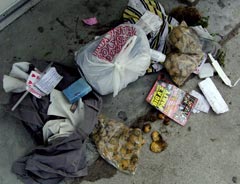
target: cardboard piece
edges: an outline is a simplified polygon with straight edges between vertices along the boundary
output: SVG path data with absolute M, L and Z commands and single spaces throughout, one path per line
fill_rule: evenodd
M 183 126 L 186 124 L 192 110 L 196 104 L 197 102 L 197 98 L 196 98 L 182 90 L 171 84 L 163 82 L 164 81 L 156 81 L 146 99 L 146 101 L 170 118 L 175 121 L 179 124 Z

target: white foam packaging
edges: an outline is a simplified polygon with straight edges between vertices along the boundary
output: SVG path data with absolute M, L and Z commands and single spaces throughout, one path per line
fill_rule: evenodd
M 213 111 L 217 113 L 218 114 L 224 113 L 228 111 L 229 111 L 228 105 L 227 105 L 222 96 L 213 82 L 210 78 L 206 78 L 206 79 L 202 81 L 198 84 L 201 90 L 211 107 L 212 107 Z
M 227 86 L 231 87 L 231 88 L 236 86 L 240 80 L 240 77 L 233 85 L 232 83 L 228 76 L 227 76 L 219 64 L 218 61 L 213 58 L 212 54 L 208 54 L 209 57 L 213 66 L 217 72 L 219 76 L 222 80 Z

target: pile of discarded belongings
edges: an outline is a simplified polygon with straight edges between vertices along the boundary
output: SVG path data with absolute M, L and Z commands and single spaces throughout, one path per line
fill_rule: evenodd
M 134 174 L 139 160 L 140 150 L 144 143 L 143 133 L 151 132 L 151 124 L 145 124 L 142 130 L 136 127 L 132 129 L 123 123 L 108 118 L 104 115 L 100 115 L 102 103 L 101 96 L 113 93 L 113 97 L 117 96 L 120 91 L 145 74 L 159 72 L 159 76 L 146 97 L 146 101 L 159 111 L 158 118 L 163 119 L 165 124 L 169 124 L 170 119 L 184 126 L 192 112 L 208 112 L 211 107 L 218 114 L 229 111 L 228 106 L 210 78 L 216 71 L 225 84 L 231 87 L 235 86 L 238 81 L 233 85 L 222 69 L 218 62 L 214 59 L 220 46 L 208 32 L 198 21 L 195 26 L 188 26 L 189 19 L 185 20 L 186 15 L 179 18 L 176 8 L 172 14 L 175 18 L 167 15 L 163 7 L 159 2 L 152 0 L 130 0 L 123 14 L 124 22 L 86 45 L 75 53 L 77 67 L 71 68 L 55 63 L 41 62 L 46 68 L 41 71 L 30 63 L 22 62 L 13 64 L 11 72 L 3 78 L 4 91 L 13 93 L 7 109 L 10 114 L 21 120 L 32 135 L 38 146 L 27 155 L 14 163 L 12 169 L 26 184 L 41 183 L 58 183 L 66 177 L 71 178 L 87 176 L 87 167 L 91 164 L 88 158 L 91 154 L 87 148 L 89 140 L 93 141 L 101 157 L 121 171 Z M 202 94 L 194 90 L 189 93 L 180 89 L 193 73 L 203 80 L 199 84 Z M 151 151 L 158 153 L 166 149 L 167 144 L 156 130 L 151 133 L 152 141 L 150 147 Z M 199 14 L 194 14 L 200 21 Z
M 5 75 L 3 81 L 5 92 L 14 92 L 10 102 L 6 107 L 8 112 L 22 121 L 24 125 L 32 135 L 38 146 L 27 155 L 14 163 L 12 169 L 25 183 L 57 183 L 66 177 L 79 177 L 87 175 L 87 145 L 88 137 L 97 123 L 97 117 L 100 111 L 102 104 L 102 100 L 94 91 L 90 91 L 87 84 L 84 83 L 76 69 L 69 68 L 55 63 L 51 63 L 47 70 L 42 73 L 32 65 L 26 62 L 14 63 L 10 75 Z M 76 100 L 72 101 L 74 99 L 68 97 L 68 93 L 63 93 L 70 88 L 75 94 Z M 26 96 L 16 108 L 17 102 L 27 92 L 32 94 Z M 47 89 L 51 91 L 49 95 L 44 94 L 43 89 L 46 93 Z M 79 86 L 81 89 L 81 95 L 84 95 L 81 99 L 79 95 Z M 40 88 L 37 87 L 40 83 Z M 48 63 L 41 63 L 46 65 Z M 61 81 L 59 83 L 59 77 Z

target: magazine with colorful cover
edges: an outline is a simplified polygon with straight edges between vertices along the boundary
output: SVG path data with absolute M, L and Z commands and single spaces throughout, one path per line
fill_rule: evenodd
M 187 123 L 187 119 L 188 120 L 192 110 L 196 104 L 198 99 L 189 94 L 173 85 L 159 80 L 155 82 L 155 83 L 151 90 L 146 99 L 148 103 L 149 103 L 167 116 L 178 123 L 183 126 Z

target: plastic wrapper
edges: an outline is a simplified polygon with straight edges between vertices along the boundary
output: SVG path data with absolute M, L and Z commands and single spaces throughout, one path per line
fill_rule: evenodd
M 198 54 L 202 53 L 202 47 L 198 38 L 198 37 L 195 32 L 194 32 L 190 29 L 189 28 L 185 22 L 182 22 L 180 25 L 174 28 L 173 29 L 170 33 L 169 36 L 169 42 L 172 48 L 179 50 L 178 51 L 178 52 L 183 53 L 194 54 Z
M 177 26 L 179 24 L 177 20 L 175 18 L 171 17 L 166 14 L 165 10 L 160 1 L 154 0 L 148 1 L 150 0 L 128 0 L 128 4 L 123 13 L 123 17 L 124 21 L 133 24 L 140 24 L 143 28 L 145 30 L 151 30 L 151 32 L 147 35 L 148 39 L 151 49 L 158 51 L 164 54 L 166 54 L 167 48 L 167 38 L 173 26 Z M 152 59 L 151 63 L 147 71 L 147 73 L 153 73 L 158 72 L 163 68 L 162 64 L 153 58 Z M 150 16 L 152 20 L 148 19 L 147 24 L 143 24 L 141 23 L 146 23 L 146 16 L 145 14 L 149 15 L 149 11 L 150 12 L 160 18 L 156 18 L 155 16 Z M 144 21 L 140 20 L 144 18 Z M 163 23 L 160 25 L 161 21 Z
M 101 156 L 109 163 L 121 171 L 130 174 L 134 174 L 136 170 L 137 165 L 139 158 L 140 150 L 144 143 L 143 135 L 141 130 L 137 128 L 133 129 L 128 127 L 122 123 L 115 120 L 112 120 L 102 115 L 99 118 L 99 123 L 97 128 L 93 132 L 92 136 L 94 141 Z
M 199 64 L 198 61 L 203 57 L 200 55 L 191 55 L 180 53 L 173 53 L 169 54 L 165 62 L 165 66 L 172 79 L 178 86 L 182 86 L 186 80 L 190 75 L 196 69 Z
M 89 44 L 82 49 L 76 53 L 76 59 L 77 63 L 80 67 L 83 74 L 85 78 L 89 83 L 96 91 L 102 95 L 106 95 L 113 92 L 113 96 L 115 96 L 124 88 L 130 83 L 136 81 L 139 77 L 144 75 L 146 71 L 150 64 L 150 47 L 145 33 L 139 26 L 127 24 L 122 24 L 117 27 L 111 30 L 107 33 L 98 39 Z
M 168 55 L 166 60 L 165 62 L 165 66 L 170 75 L 175 83 L 179 86 L 183 85 L 192 72 L 194 72 L 201 62 L 204 56 L 200 42 L 195 32 L 188 28 L 188 27 L 185 22 L 182 22 L 181 24 L 173 29 L 169 35 L 169 43 L 172 49 L 172 52 Z

